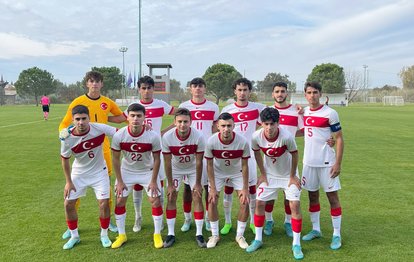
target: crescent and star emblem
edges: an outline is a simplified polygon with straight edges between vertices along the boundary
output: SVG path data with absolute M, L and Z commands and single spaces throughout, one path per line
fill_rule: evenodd
M 314 123 L 314 119 L 313 121 L 309 116 L 308 119 L 307 117 L 305 121 L 306 125 L 312 125 L 307 121 L 311 120 L 311 123 Z
M 187 150 L 189 149 L 185 150 L 187 152 L 183 152 L 183 149 L 185 149 L 185 147 L 183 147 L 178 150 L 179 154 L 183 155 L 190 150 Z
M 130 148 L 132 152 L 133 151 L 137 151 L 136 146 L 138 145 L 136 144 L 132 144 Z
M 221 155 L 223 158 L 228 158 L 232 155 L 227 151 L 223 151 Z
M 86 143 L 83 143 L 82 147 L 84 148 L 82 149 L 88 150 L 89 148 L 90 150 L 93 145 L 93 143 L 88 142 L 84 142 Z
M 202 116 L 204 115 L 201 115 L 200 117 L 201 112 L 202 111 L 196 111 L 194 115 L 196 119 L 200 119 L 201 117 Z

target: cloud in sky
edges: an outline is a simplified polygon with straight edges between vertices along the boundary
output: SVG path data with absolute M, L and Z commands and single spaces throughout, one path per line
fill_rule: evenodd
M 258 3 L 251 1 L 224 0 L 216 1 L 142 0 L 142 64 L 154 62 L 166 62 L 174 65 L 170 75 L 184 84 L 193 77 L 203 75 L 208 66 L 219 62 L 233 65 L 252 80 L 262 80 L 270 71 L 289 75 L 291 79 L 301 85 L 314 66 L 321 63 L 336 63 L 348 70 L 362 71 L 362 65 L 367 64 L 370 71 L 370 80 L 372 87 L 388 84 L 401 84 L 397 74 L 402 67 L 413 64 L 410 54 L 414 52 L 414 2 L 409 0 L 393 1 L 389 0 L 367 1 L 279 1 L 265 0 Z M 29 66 L 38 66 L 51 72 L 57 78 L 68 83 L 80 80 L 83 74 L 93 66 L 122 66 L 122 56 L 118 49 L 122 46 L 128 47 L 125 59 L 127 73 L 138 66 L 138 1 L 130 0 L 115 2 L 110 0 L 96 1 L 58 1 L 0 0 L 0 73 L 9 81 L 17 81 L 18 74 Z

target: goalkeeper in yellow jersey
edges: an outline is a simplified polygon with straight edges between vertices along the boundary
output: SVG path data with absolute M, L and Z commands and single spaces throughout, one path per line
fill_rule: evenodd
M 84 80 L 85 80 L 88 91 L 85 95 L 80 96 L 73 100 L 59 126 L 60 138 L 64 139 L 66 134 L 70 132 L 69 126 L 72 124 L 72 116 L 71 114 L 72 108 L 78 105 L 85 105 L 89 110 L 90 122 L 94 122 L 106 124 L 109 122 L 116 123 L 120 123 L 126 120 L 126 117 L 116 103 L 109 98 L 101 95 L 101 90 L 103 86 L 103 77 L 101 73 L 95 71 L 91 71 L 86 73 Z M 108 138 L 105 137 L 103 148 L 104 157 L 108 168 L 108 173 L 111 177 L 112 170 L 112 166 L 110 144 Z M 62 236 L 63 240 L 71 237 L 69 228 Z M 114 224 L 110 223 L 109 229 L 114 232 L 117 232 L 117 228 Z M 112 210 L 112 191 L 111 189 L 110 206 Z M 76 206 L 79 207 L 79 201 Z

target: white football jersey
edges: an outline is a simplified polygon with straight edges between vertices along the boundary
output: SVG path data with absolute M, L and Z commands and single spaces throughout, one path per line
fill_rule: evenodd
M 205 145 L 205 141 L 202 133 L 193 128 L 190 128 L 190 132 L 188 136 L 182 139 L 178 136 L 176 127 L 163 134 L 165 135 L 162 138 L 162 154 L 172 154 L 172 172 L 175 174 L 194 174 L 196 171 L 196 154 L 204 153 Z
M 144 106 L 146 111 L 145 114 L 145 118 L 144 123 L 152 127 L 152 130 L 158 134 L 159 135 L 161 135 L 162 121 L 163 116 L 166 115 L 172 114 L 174 107 L 163 101 L 158 99 L 154 99 L 149 103 L 144 103 L 144 102 L 140 100 L 132 103 L 130 104 L 137 103 L 138 103 Z M 124 113 L 127 117 L 128 114 L 127 110 L 125 110 Z
M 291 168 L 292 162 L 292 158 L 291 153 L 297 152 L 297 146 L 294 138 L 289 132 L 289 131 L 283 128 L 278 128 L 279 131 L 277 137 L 271 140 L 266 137 L 263 129 L 259 129 L 253 134 L 252 143 L 252 149 L 255 151 L 262 151 L 264 155 L 264 166 L 267 176 L 275 178 L 289 179 Z
M 105 124 L 95 123 L 89 123 L 90 127 L 89 131 L 83 135 L 70 134 L 64 141 L 61 141 L 61 156 L 68 159 L 74 154 L 75 159 L 72 165 L 72 175 L 83 175 L 94 174 L 107 168 L 103 155 L 102 146 L 105 138 L 105 134 L 112 137 L 116 132 L 117 128 Z
M 291 104 L 286 107 L 277 107 L 275 104 L 274 106 L 279 112 L 280 116 L 279 121 L 279 125 L 281 126 L 290 132 L 293 137 L 297 136 L 296 135 L 296 131 L 302 129 L 304 125 L 303 124 L 303 115 L 299 114 L 297 109 L 292 105 Z
M 118 151 L 122 151 L 123 155 L 121 166 L 121 168 L 139 175 L 146 175 L 153 170 L 153 153 L 161 152 L 160 138 L 158 134 L 153 131 L 146 131 L 144 127 L 139 135 L 135 136 L 131 133 L 128 126 L 127 126 L 120 129 L 113 137 L 111 146 L 112 150 Z
M 234 118 L 235 126 L 234 131 L 239 134 L 246 138 L 250 146 L 252 136 L 256 129 L 257 124 L 261 125 L 260 117 L 260 113 L 266 106 L 259 103 L 249 102 L 246 106 L 241 107 L 235 103 L 228 105 L 222 109 L 221 113 L 227 112 L 231 114 Z
M 309 106 L 304 109 L 304 135 L 305 143 L 303 164 L 314 167 L 327 167 L 335 165 L 336 157 L 335 150 L 327 144 L 327 140 L 331 137 L 331 133 L 337 132 L 341 130 L 341 126 L 339 121 L 339 117 L 336 111 L 325 105 L 321 105 L 319 108 L 311 110 Z
M 214 121 L 218 120 L 219 114 L 219 107 L 214 103 L 210 101 L 206 100 L 201 103 L 196 103 L 189 99 L 188 101 L 181 103 L 179 107 L 181 108 L 185 108 L 189 110 L 191 114 L 192 124 L 191 126 L 199 131 L 201 131 L 206 139 L 212 135 L 212 128 Z
M 229 175 L 241 174 L 242 170 L 242 163 L 241 158 L 246 159 L 250 158 L 250 152 L 249 145 L 246 139 L 240 135 L 233 132 L 233 140 L 229 144 L 225 144 L 221 141 L 220 137 L 220 133 L 213 134 L 208 140 L 206 145 L 205 156 L 206 159 L 214 159 L 214 170 L 216 174 Z

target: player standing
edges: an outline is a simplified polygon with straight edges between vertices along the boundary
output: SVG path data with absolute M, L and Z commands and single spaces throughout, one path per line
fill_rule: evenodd
M 234 131 L 244 137 L 248 142 L 250 147 L 252 136 L 256 129 L 260 124 L 260 113 L 265 107 L 265 105 L 248 101 L 252 90 L 252 82 L 245 78 L 240 78 L 233 83 L 233 88 L 236 99 L 235 103 L 224 107 L 221 112 L 227 112 L 231 114 L 234 119 L 235 125 Z M 254 224 L 254 217 L 256 198 L 256 188 L 257 176 L 256 163 L 251 157 L 249 160 L 249 174 L 250 222 L 250 227 L 254 234 L 255 229 Z M 224 235 L 228 234 L 232 227 L 231 220 L 232 198 L 233 188 L 229 186 L 225 186 L 224 192 L 223 203 L 225 214 L 225 224 L 220 233 Z M 253 155 L 253 151 L 250 149 L 250 155 Z
M 283 128 L 290 132 L 293 137 L 298 136 L 303 136 L 303 115 L 299 114 L 299 110 L 293 105 L 288 103 L 287 99 L 288 95 L 288 88 L 286 83 L 282 82 L 276 82 L 273 86 L 272 96 L 275 102 L 274 106 L 278 111 L 280 116 L 278 125 Z M 263 231 L 265 235 L 271 235 L 274 224 L 272 213 L 274 204 L 274 200 L 271 200 L 266 203 L 265 210 L 265 216 L 266 222 Z M 285 218 L 284 225 L 285 231 L 288 236 L 293 237 L 291 222 L 291 211 L 289 201 L 284 196 L 284 202 Z
M 59 131 L 67 131 L 65 130 L 72 122 L 72 109 L 78 105 L 83 105 L 88 108 L 90 116 L 90 122 L 93 122 L 106 124 L 109 122 L 120 123 L 126 120 L 125 116 L 117 104 L 106 96 L 101 95 L 101 90 L 103 87 L 103 76 L 100 72 L 94 71 L 86 72 L 84 79 L 88 92 L 87 94 L 80 96 L 73 100 L 59 126 Z M 103 148 L 104 156 L 108 171 L 110 177 L 112 173 L 112 168 L 111 153 L 109 139 L 105 137 Z M 70 238 L 70 231 L 66 230 L 62 236 L 63 239 Z M 110 223 L 109 229 L 113 232 L 117 232 L 116 226 Z M 112 207 L 112 189 L 111 191 L 111 195 L 109 202 L 110 207 Z M 77 203 L 77 209 L 79 205 L 79 200 Z
M 176 217 L 176 209 L 177 193 L 184 177 L 186 177 L 193 194 L 194 208 L 194 215 L 196 226 L 196 241 L 199 247 L 205 248 L 206 244 L 202 233 L 204 214 L 202 199 L 203 188 L 201 184 L 205 143 L 202 133 L 191 127 L 191 114 L 189 110 L 184 108 L 178 108 L 175 114 L 174 121 L 175 128 L 168 131 L 162 138 L 162 144 L 165 166 L 165 171 L 168 183 L 167 192 L 168 201 L 166 211 L 168 230 L 168 234 L 163 247 L 169 247 L 173 245 L 175 241 L 175 234 L 174 230 Z
M 262 124 L 262 128 L 254 133 L 252 141 L 252 147 L 254 151 L 256 161 L 260 171 L 261 175 L 258 179 L 258 188 L 257 203 L 254 218 L 256 230 L 256 236 L 252 244 L 245 250 L 249 253 L 253 252 L 262 246 L 262 235 L 265 217 L 265 205 L 267 201 L 276 199 L 279 190 L 283 190 L 292 211 L 292 220 L 293 236 L 292 250 L 295 259 L 303 259 L 303 255 L 300 244 L 300 237 L 302 225 L 302 215 L 300 209 L 300 191 L 301 193 L 300 179 L 297 171 L 298 157 L 297 147 L 295 142 L 295 138 L 284 128 L 279 128 L 279 113 L 277 109 L 273 108 L 265 108 L 260 115 Z M 264 155 L 264 164 L 261 153 L 262 151 Z
M 191 113 L 192 122 L 191 127 L 196 129 L 202 133 L 205 139 L 208 139 L 213 133 L 217 131 L 216 122 L 219 115 L 219 109 L 218 105 L 210 101 L 205 98 L 206 90 L 206 82 L 201 78 L 198 77 L 191 80 L 190 85 L 190 91 L 192 96 L 191 100 L 181 103 L 179 107 L 182 108 L 187 108 Z M 191 211 L 192 195 L 190 187 L 185 180 L 185 183 L 183 195 L 183 207 L 185 219 L 184 223 L 181 229 L 184 232 L 189 231 L 191 224 Z M 210 224 L 208 220 L 208 188 L 206 162 L 204 158 L 202 178 L 202 185 L 205 189 L 206 212 L 205 216 L 206 230 L 210 231 Z
M 209 183 L 209 210 L 208 210 L 212 234 L 207 244 L 207 248 L 211 248 L 215 247 L 219 240 L 219 228 L 218 211 L 217 207 L 218 203 L 219 193 L 225 184 L 227 184 L 235 188 L 240 201 L 237 226 L 236 241 L 243 250 L 248 246 L 243 235 L 245 230 L 248 217 L 248 204 L 249 200 L 248 193 L 248 181 L 249 175 L 248 158 L 250 158 L 250 152 L 249 145 L 245 138 L 233 131 L 235 126 L 233 117 L 228 113 L 223 113 L 219 116 L 217 125 L 219 132 L 218 134 L 213 134 L 209 139 L 206 145 L 205 156 L 207 160 L 207 168 Z
M 67 243 L 63 246 L 63 249 L 71 249 L 80 242 L 78 230 L 78 215 L 75 206 L 78 198 L 86 195 L 86 188 L 91 187 L 94 189 L 96 197 L 99 203 L 101 232 L 101 242 L 104 247 L 110 247 L 112 243 L 108 237 L 108 229 L 110 221 L 110 209 L 108 200 L 110 196 L 110 184 L 107 167 L 104 160 L 102 148 L 104 142 L 105 136 L 113 136 L 117 129 L 103 124 L 93 123 L 89 123 L 89 112 L 87 107 L 82 105 L 78 105 L 72 108 L 72 115 L 74 127 L 71 133 L 65 139 L 61 141 L 61 148 L 62 166 L 66 180 L 64 192 L 66 218 L 68 227 L 70 231 L 70 238 Z M 69 160 L 72 154 L 75 158 L 71 169 Z
M 338 190 L 341 189 L 339 178 L 341 167 L 344 148 L 344 142 L 339 117 L 336 111 L 328 106 L 320 103 L 320 99 L 322 94 L 322 88 L 320 84 L 316 82 L 307 82 L 304 89 L 306 98 L 309 104 L 304 110 L 304 122 L 305 128 L 304 135 L 305 141 L 303 165 L 302 180 L 302 187 L 308 191 L 309 199 L 309 209 L 312 225 L 312 231 L 302 238 L 305 242 L 322 236 L 320 226 L 320 214 L 319 189 L 321 188 L 325 191 L 330 204 L 333 229 L 333 235 L 331 245 L 331 249 L 336 250 L 340 248 L 342 244 L 340 231 L 341 227 L 341 220 L 342 212 L 338 194 Z M 336 151 L 328 146 L 326 142 L 332 133 L 336 140 Z
M 152 128 L 153 131 L 159 135 L 159 138 L 166 130 L 161 131 L 162 125 L 162 117 L 165 115 L 170 115 L 174 114 L 174 108 L 165 102 L 158 99 L 154 99 L 154 80 L 149 76 L 143 76 L 138 81 L 138 86 L 141 99 L 137 102 L 145 107 L 145 117 L 144 124 Z M 133 228 L 133 232 L 138 232 L 141 230 L 142 222 L 142 185 L 138 184 L 134 186 L 133 195 L 135 211 L 135 222 Z M 161 186 L 160 188 L 161 194 L 160 199 L 162 208 L 164 205 L 164 183 L 163 183 L 165 176 L 164 165 L 160 165 L 160 171 L 159 178 L 161 182 Z M 161 158 L 161 162 L 163 162 L 162 157 Z
M 114 170 L 117 178 L 116 183 L 116 189 L 117 199 L 115 211 L 115 216 L 119 234 L 116 240 L 112 245 L 112 248 L 120 248 L 127 240 L 125 230 L 126 208 L 127 197 L 135 184 L 141 184 L 145 189 L 152 207 L 152 213 L 154 225 L 154 234 L 153 236 L 155 248 L 163 248 L 163 242 L 160 234 L 163 211 L 160 201 L 160 182 L 158 176 L 160 165 L 160 150 L 161 152 L 160 137 L 155 132 L 145 130 L 144 126 L 145 112 L 145 108 L 141 105 L 137 103 L 128 106 L 127 111 L 128 126 L 120 129 L 113 138 L 111 146 L 113 154 L 113 160 Z M 123 153 L 122 164 L 120 163 L 121 153 Z
M 44 120 L 48 120 L 49 111 L 50 107 L 50 101 L 49 97 L 45 96 L 47 95 L 45 93 L 44 96 L 41 97 L 40 102 L 42 106 L 43 116 L 44 116 Z

